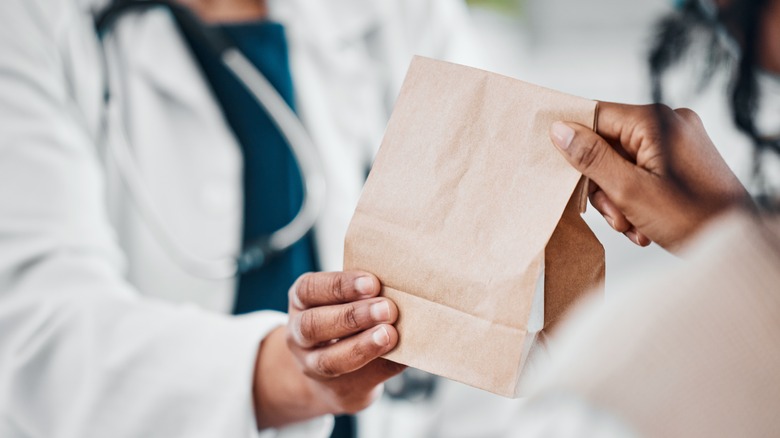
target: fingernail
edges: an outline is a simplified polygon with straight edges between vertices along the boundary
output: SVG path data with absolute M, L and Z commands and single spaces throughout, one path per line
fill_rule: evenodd
M 551 136 L 556 145 L 561 149 L 564 150 L 568 149 L 571 143 L 575 133 L 573 129 L 564 123 L 562 122 L 554 122 L 551 126 Z
M 385 346 L 389 344 L 390 340 L 390 336 L 385 327 L 381 327 L 373 332 L 372 337 L 376 345 L 381 346 Z
M 369 310 L 371 316 L 374 321 L 381 322 L 389 320 L 390 312 L 389 304 L 384 301 L 371 305 Z
M 614 219 L 609 216 L 605 215 L 604 217 L 610 226 L 614 229 L 615 227 Z
M 363 295 L 371 295 L 374 291 L 374 282 L 371 278 L 367 276 L 356 278 L 355 283 L 355 288 L 357 292 Z

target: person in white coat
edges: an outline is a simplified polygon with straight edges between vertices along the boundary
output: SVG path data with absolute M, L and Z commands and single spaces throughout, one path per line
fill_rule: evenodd
M 376 278 L 356 273 L 309 275 L 292 287 L 292 317 L 286 328 L 283 314 L 261 312 L 243 317 L 223 317 L 233 307 L 235 280 L 204 280 L 179 267 L 132 201 L 111 156 L 111 143 L 118 141 L 117 122 L 124 127 L 137 168 L 171 239 L 205 258 L 238 254 L 241 244 L 242 164 L 239 146 L 168 13 L 154 9 L 120 21 L 102 48 L 93 25 L 94 14 L 106 6 L 104 0 L 7 0 L 0 7 L 0 436 L 252 436 L 260 428 L 283 426 L 323 414 L 358 410 L 375 396 L 377 384 L 401 369 L 375 358 L 389 350 L 398 339 L 391 324 L 396 314 L 393 304 L 373 297 L 379 292 Z M 448 54 L 454 36 L 461 33 L 462 7 L 451 1 L 329 1 L 269 1 L 268 16 L 286 25 L 298 113 L 321 150 L 329 189 L 325 208 L 314 230 L 320 267 L 328 271 L 340 268 L 342 237 L 411 51 L 457 60 Z M 350 311 L 361 316 L 358 326 L 322 333 L 306 326 L 306 320 L 330 321 Z M 111 87 L 112 99 L 120 108 L 118 119 L 106 124 L 104 54 L 118 87 Z M 328 418 L 282 429 L 281 433 L 327 436 Z M 388 303 L 380 318 L 371 318 L 368 304 Z M 349 343 L 339 342 L 339 352 L 328 341 L 357 333 Z

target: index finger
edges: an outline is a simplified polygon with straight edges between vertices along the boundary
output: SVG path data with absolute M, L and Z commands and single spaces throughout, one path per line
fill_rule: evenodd
M 657 118 L 662 117 L 666 118 L 675 115 L 669 107 L 660 104 L 638 105 L 624 104 L 599 101 L 596 117 L 596 133 L 614 145 L 615 141 L 632 159 L 636 157 L 644 142 L 654 140 L 653 136 L 659 135 L 655 130 L 661 127 Z
M 309 273 L 298 278 L 289 291 L 289 300 L 291 308 L 302 310 L 315 307 L 338 304 L 342 304 L 374 297 L 380 293 L 380 282 L 376 277 L 369 273 L 357 271 L 349 272 L 331 272 Z

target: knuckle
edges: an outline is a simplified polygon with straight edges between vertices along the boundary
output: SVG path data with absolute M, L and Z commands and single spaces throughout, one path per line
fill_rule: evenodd
M 344 288 L 345 282 L 342 274 L 331 275 L 330 283 L 329 287 L 333 297 L 337 302 L 343 302 L 347 301 L 347 294 Z
M 603 156 L 603 148 L 598 137 L 594 136 L 586 141 L 583 146 L 579 149 L 579 153 L 577 157 L 578 161 L 583 168 L 588 169 L 592 169 L 598 166 Z
M 311 346 L 316 339 L 320 328 L 320 321 L 317 312 L 313 311 L 305 311 L 300 314 L 297 319 L 299 322 L 298 332 L 300 336 L 300 342 L 306 346 Z
M 670 120 L 665 110 L 673 111 L 663 104 L 656 104 L 654 105 L 646 105 L 641 108 L 631 127 L 629 137 L 626 142 L 637 144 L 655 144 L 663 138 L 662 131 L 663 120 Z
M 702 124 L 701 119 L 697 113 L 689 108 L 679 108 L 673 111 L 686 122 L 690 124 L 695 124 L 699 125 Z
M 647 116 L 657 115 L 666 116 L 672 115 L 675 111 L 670 107 L 663 103 L 656 103 L 643 106 Z
M 656 117 L 658 113 L 664 105 L 662 104 L 649 104 L 647 105 L 643 105 L 637 108 L 635 114 L 635 119 L 642 120 L 651 120 Z
M 341 323 L 344 328 L 350 331 L 356 331 L 361 327 L 357 313 L 356 307 L 353 305 L 348 305 L 342 310 L 341 317 Z
M 319 373 L 316 367 L 315 359 L 313 359 L 314 353 L 307 355 L 304 359 L 303 374 L 309 378 L 316 380 L 323 380 L 323 376 Z
M 311 300 L 318 295 L 319 286 L 318 275 L 314 273 L 307 273 L 304 277 L 302 288 L 303 295 L 309 300 Z
M 311 361 L 312 361 L 311 367 L 316 375 L 322 378 L 328 379 L 337 377 L 339 374 L 336 368 L 334 362 L 330 358 L 330 357 L 324 354 L 313 354 L 309 357 L 312 357 Z
M 349 355 L 353 362 L 360 363 L 361 365 L 367 363 L 371 359 L 379 356 L 376 351 L 370 347 L 368 347 L 364 344 L 368 343 L 373 346 L 373 343 L 369 343 L 370 341 L 364 342 L 357 342 L 350 347 Z
M 638 141 L 639 144 L 658 144 L 662 140 L 663 136 L 661 128 L 658 123 L 648 123 L 646 124 L 642 124 L 634 128 L 634 136 Z M 653 118 L 647 120 L 653 121 L 657 120 Z
M 667 105 L 662 103 L 656 103 L 642 106 L 637 119 L 638 125 L 649 133 L 658 130 L 660 124 L 667 123 L 675 119 L 677 115 L 673 109 Z M 655 123 L 646 123 L 646 121 L 651 121 Z

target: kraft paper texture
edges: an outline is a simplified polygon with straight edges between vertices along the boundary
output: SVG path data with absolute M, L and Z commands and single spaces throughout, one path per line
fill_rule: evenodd
M 505 396 L 517 396 L 519 377 L 530 346 L 541 329 L 547 330 L 583 292 L 602 284 L 604 272 L 604 250 L 580 217 L 587 185 L 581 175 L 568 164 L 549 140 L 549 126 L 558 119 L 593 126 L 597 102 L 567 95 L 488 72 L 417 56 L 412 62 L 377 157 L 348 230 L 345 247 L 345 270 L 357 269 L 375 273 L 383 284 L 383 294 L 398 304 L 400 343 L 386 358 Z

